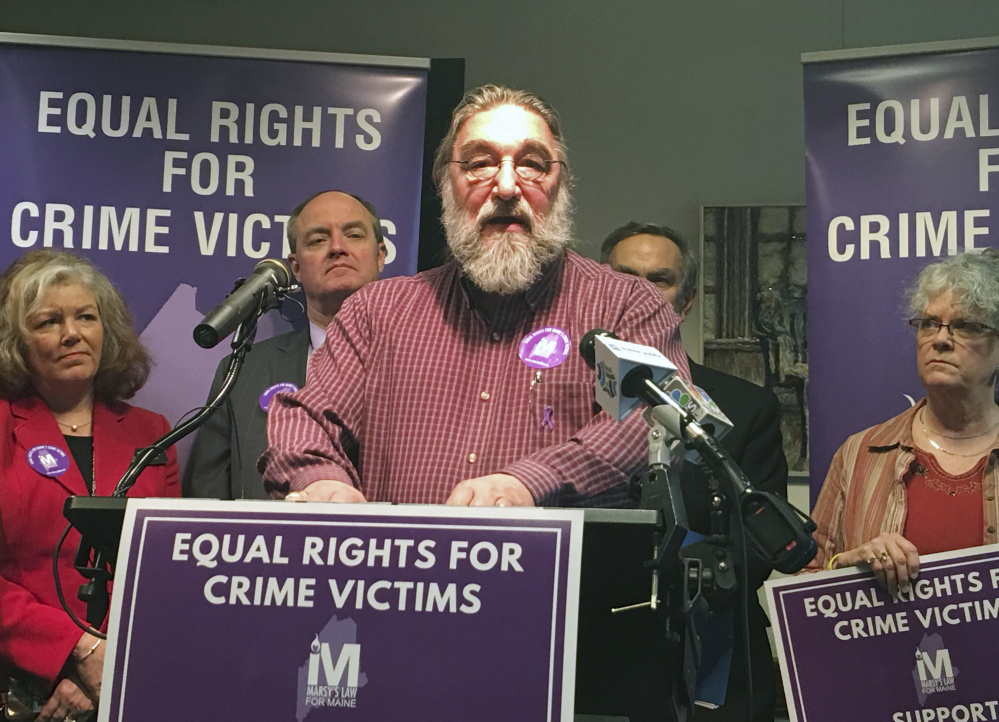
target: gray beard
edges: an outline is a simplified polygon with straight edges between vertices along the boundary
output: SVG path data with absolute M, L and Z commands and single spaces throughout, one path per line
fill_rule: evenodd
M 450 181 L 442 187 L 443 223 L 450 250 L 470 280 L 484 292 L 511 295 L 528 289 L 540 276 L 545 265 L 560 254 L 572 242 L 571 199 L 567 186 L 563 185 L 558 191 L 546 217 L 537 219 L 526 202 L 521 199 L 509 204 L 491 200 L 484 205 L 475 220 L 469 220 L 455 200 Z M 488 248 L 482 242 L 482 225 L 486 219 L 498 215 L 518 215 L 530 219 L 530 231 L 506 231 L 496 235 Z

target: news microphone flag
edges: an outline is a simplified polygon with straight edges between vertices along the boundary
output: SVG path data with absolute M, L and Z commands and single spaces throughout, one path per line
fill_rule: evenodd
M 599 405 L 619 422 L 642 403 L 638 397 L 622 396 L 622 383 L 629 373 L 651 373 L 651 381 L 658 386 L 676 374 L 677 368 L 662 353 L 651 347 L 636 344 L 605 336 L 595 336 L 594 341 L 596 379 L 595 388 L 595 399 Z M 649 371 L 639 371 L 644 368 Z
M 688 415 L 690 419 L 697 423 L 717 440 L 722 439 L 733 426 L 731 421 L 704 390 L 674 374 L 662 388 Z M 674 454 L 694 463 L 701 463 L 700 454 L 694 449 L 685 449 L 682 439 L 677 438 L 671 445 L 671 450 Z

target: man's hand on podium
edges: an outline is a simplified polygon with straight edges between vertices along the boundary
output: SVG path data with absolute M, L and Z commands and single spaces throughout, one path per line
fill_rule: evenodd
M 515 477 L 507 474 L 491 474 L 486 476 L 464 480 L 457 484 L 446 503 L 450 505 L 477 506 L 534 506 L 534 499 L 526 486 Z
M 366 502 L 364 495 L 357 489 L 351 485 L 336 480 L 320 480 L 310 484 L 300 491 L 290 493 L 285 496 L 285 500 L 294 502 L 309 501 L 324 501 L 346 503 Z

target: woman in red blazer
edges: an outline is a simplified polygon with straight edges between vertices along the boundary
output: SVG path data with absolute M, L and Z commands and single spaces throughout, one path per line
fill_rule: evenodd
M 162 416 L 124 403 L 146 382 L 151 361 L 135 334 L 125 303 L 109 281 L 84 258 L 42 249 L 19 258 L 0 277 L 0 665 L 8 675 L 36 678 L 53 690 L 37 719 L 41 722 L 71 722 L 97 707 L 105 644 L 73 623 L 58 601 L 52 571 L 52 554 L 66 523 L 61 511 L 66 498 L 76 495 L 110 495 L 137 450 L 166 433 L 170 426 Z M 172 448 L 163 464 L 146 468 L 130 492 L 130 496 L 179 496 L 179 473 Z M 80 535 L 73 529 L 62 546 L 59 565 L 63 594 L 78 617 L 85 618 L 86 606 L 75 597 L 83 579 L 72 566 Z

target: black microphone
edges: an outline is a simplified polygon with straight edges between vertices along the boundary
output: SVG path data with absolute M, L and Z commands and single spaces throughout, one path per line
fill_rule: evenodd
M 617 339 L 617 335 L 610 331 L 600 328 L 594 328 L 584 334 L 579 344 L 579 353 L 589 368 L 594 370 L 595 366 L 595 337 L 602 336 Z
M 291 281 L 290 272 L 282 261 L 274 259 L 264 259 L 257 264 L 249 277 L 233 290 L 223 302 L 205 316 L 202 322 L 195 327 L 193 334 L 194 339 L 198 345 L 204 348 L 212 348 L 234 331 L 239 324 L 262 308 L 266 310 L 276 307 L 278 302 L 277 290 L 289 286 Z

